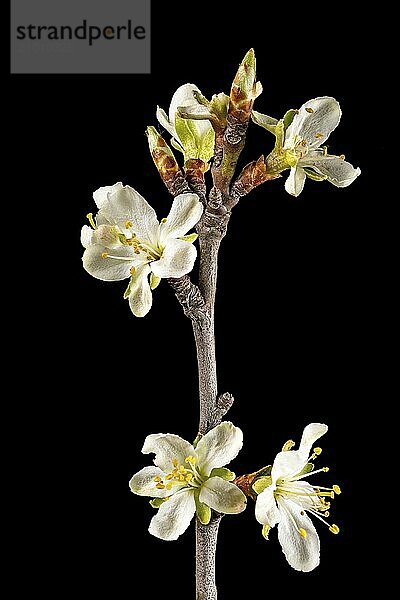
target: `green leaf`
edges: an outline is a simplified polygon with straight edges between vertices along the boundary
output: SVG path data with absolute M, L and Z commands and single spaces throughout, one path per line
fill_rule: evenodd
M 151 290 L 153 290 L 157 288 L 161 280 L 162 279 L 158 277 L 152 272 L 151 271 L 150 282 L 150 286 Z
M 300 473 L 297 475 L 305 475 L 312 472 L 314 469 L 314 464 L 312 463 L 307 463 Z
M 187 242 L 192 243 L 197 240 L 198 236 L 198 234 L 197 233 L 193 233 L 184 236 L 180 238 L 182 241 L 186 241 Z
M 199 157 L 204 163 L 208 163 L 214 155 L 215 141 L 215 132 L 211 127 L 207 132 L 202 138 L 200 148 Z
M 260 476 L 267 476 L 271 475 L 272 467 L 272 465 L 268 465 L 264 467 L 257 471 L 257 475 Z
M 203 525 L 208 525 L 211 519 L 211 508 L 199 500 L 200 489 L 199 488 L 195 490 L 194 495 L 196 507 L 196 513 L 199 520 Z
M 165 502 L 170 498 L 154 498 L 149 501 L 149 502 L 152 507 L 156 509 L 157 509 Z
M 210 477 L 215 477 L 213 476 L 219 477 L 227 481 L 233 481 L 236 477 L 235 473 L 226 468 L 215 468 L 210 472 Z
M 268 524 L 264 524 L 262 528 L 262 534 L 264 538 L 268 541 L 269 541 L 269 532 L 271 528 Z
M 282 118 L 277 124 L 276 127 L 275 136 L 276 134 L 275 151 L 281 152 L 280 151 L 282 150 L 284 143 L 284 135 L 285 131 L 284 126 L 284 122 Z
M 256 493 L 258 495 L 262 492 L 268 487 L 272 484 L 272 477 L 270 476 L 261 476 L 254 481 L 252 485 L 252 488 Z
M 306 172 L 307 177 L 315 181 L 322 181 L 326 180 L 327 177 L 316 173 L 316 172 L 309 168 L 304 168 L 305 174 Z
M 299 111 L 295 109 L 289 109 L 285 114 L 283 118 L 284 125 L 284 129 L 285 133 L 288 127 L 289 127 L 293 120 L 295 115 L 298 114 Z

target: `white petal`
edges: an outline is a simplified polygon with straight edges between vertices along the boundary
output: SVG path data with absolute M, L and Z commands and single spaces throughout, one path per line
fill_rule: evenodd
M 163 127 L 173 136 L 176 136 L 174 126 L 170 123 L 167 115 L 164 110 L 159 107 L 157 107 L 156 115 L 157 119 L 162 126 Z
M 169 214 L 165 222 L 161 224 L 160 240 L 163 244 L 168 238 L 179 238 L 183 236 L 195 226 L 199 220 L 203 212 L 203 206 L 196 194 L 188 193 L 177 195 L 174 200 Z
M 156 537 L 168 541 L 175 540 L 186 531 L 195 513 L 195 503 L 193 490 L 184 489 L 176 493 L 160 506 L 157 513 L 151 521 L 149 528 L 149 532 Z
M 151 269 L 156 276 L 162 278 L 167 278 L 169 277 L 178 278 L 190 272 L 193 268 L 197 254 L 196 248 L 188 242 L 177 239 L 169 239 L 166 243 L 163 253 L 160 259 L 151 263 Z
M 132 278 L 130 286 L 129 303 L 132 313 L 138 317 L 143 317 L 150 311 L 152 304 L 152 293 L 148 279 L 148 275 L 150 274 L 151 270 L 149 265 L 146 264 L 136 267 L 136 271 Z
M 328 431 L 328 426 L 324 424 L 318 423 L 311 423 L 305 427 L 302 436 L 299 449 L 303 454 L 304 458 L 308 458 L 311 449 L 316 441 Z
M 142 449 L 142 453 L 147 454 L 152 453 L 156 454 L 154 461 L 155 465 L 159 467 L 166 473 L 170 473 L 174 467 L 173 461 L 177 460 L 179 465 L 182 465 L 186 466 L 185 459 L 189 456 L 195 456 L 195 450 L 191 444 L 179 436 L 172 434 L 154 434 L 147 436 Z
M 91 244 L 94 231 L 91 227 L 85 225 L 82 227 L 81 234 L 81 243 L 84 248 L 87 248 Z
M 278 526 L 278 538 L 287 560 L 292 567 L 299 571 L 309 572 L 317 567 L 320 561 L 320 544 L 318 535 L 312 522 L 302 509 L 294 503 L 286 499 L 278 501 L 281 509 L 281 519 Z M 306 537 L 301 536 L 298 529 L 303 528 L 306 533 Z
M 291 168 L 290 173 L 285 183 L 285 190 L 290 194 L 296 197 L 301 193 L 304 187 L 306 176 L 304 169 L 299 166 Z
M 262 492 L 257 496 L 255 511 L 255 515 L 258 522 L 262 524 L 266 524 L 273 528 L 280 520 L 280 512 L 277 506 L 274 495 L 275 485 L 271 485 Z
M 108 251 L 106 247 L 99 245 L 94 245 L 87 247 L 83 255 L 83 267 L 89 274 L 98 279 L 105 281 L 117 281 L 125 279 L 131 276 L 130 269 L 134 265 L 135 255 L 131 247 L 122 245 L 116 248 L 110 249 L 109 254 L 112 254 L 112 256 L 121 257 L 121 259 L 108 257 L 103 258 L 104 253 Z
M 117 184 L 112 191 L 108 193 L 107 200 L 102 206 L 101 213 L 111 222 L 117 225 L 124 231 L 127 220 L 132 223 L 132 227 L 131 231 L 135 233 L 140 241 L 148 243 L 152 245 L 156 243 L 157 234 L 159 225 L 155 211 L 141 195 L 135 190 L 129 186 L 124 186 Z
M 185 107 L 192 106 L 196 101 L 193 95 L 193 91 L 201 92 L 196 85 L 188 83 L 181 86 L 177 89 L 172 98 L 169 110 L 169 121 L 173 124 L 175 124 L 175 119 L 177 115 L 177 111 L 178 107 Z M 191 127 L 197 131 L 198 135 L 202 136 L 212 129 L 212 126 L 209 121 L 201 120 L 191 120 Z
M 285 148 L 293 148 L 297 137 L 306 141 L 311 149 L 316 148 L 322 145 L 337 126 L 341 117 L 341 111 L 339 103 L 333 97 L 318 97 L 307 102 L 301 107 L 287 130 L 285 140 Z
M 198 464 L 202 473 L 208 476 L 213 468 L 223 467 L 231 462 L 237 455 L 241 449 L 243 444 L 243 434 L 241 430 L 230 422 L 224 421 L 201 438 L 196 448 L 196 452 L 198 459 Z
M 201 488 L 199 500 L 217 512 L 225 514 L 236 514 L 245 510 L 247 502 L 246 497 L 243 493 L 237 486 L 230 482 L 226 481 L 219 477 L 212 477 L 206 481 Z
M 304 452 L 298 450 L 296 451 L 283 451 L 277 454 L 272 467 L 271 474 L 273 484 L 275 484 L 278 479 L 287 479 L 293 477 L 301 472 L 307 462 L 308 455 L 305 456 Z
M 138 495 L 143 496 L 162 498 L 167 497 L 172 492 L 164 488 L 165 489 L 158 489 L 154 480 L 155 477 L 160 477 L 163 479 L 165 475 L 162 470 L 155 466 L 148 466 L 136 473 L 130 480 L 129 485 L 132 492 Z
M 301 162 L 302 166 L 307 166 L 311 167 L 317 171 L 317 173 L 324 175 L 328 181 L 337 187 L 347 187 L 360 175 L 361 171 L 359 168 L 354 168 L 350 163 L 335 156 L 322 156 L 316 153 L 312 155 L 307 155 Z
M 107 186 L 101 187 L 93 193 L 93 198 L 99 210 L 103 208 L 108 202 L 108 194 L 116 191 L 123 188 L 123 184 L 121 182 L 117 182 L 117 183 L 111 186 Z

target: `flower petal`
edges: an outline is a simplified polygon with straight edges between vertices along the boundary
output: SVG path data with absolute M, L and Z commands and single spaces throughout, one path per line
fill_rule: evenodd
M 179 238 L 183 236 L 197 224 L 203 212 L 203 206 L 196 194 L 188 193 L 177 195 L 174 200 L 169 214 L 165 222 L 161 224 L 160 240 L 163 244 L 168 238 Z
M 169 109 L 169 119 L 172 124 L 175 125 L 175 119 L 177 115 L 178 107 L 193 107 L 196 101 L 193 95 L 194 90 L 201 93 L 197 86 L 193 84 L 187 83 L 179 87 L 173 95 Z M 196 131 L 198 135 L 202 136 L 212 129 L 210 122 L 201 120 L 199 121 L 191 121 L 191 127 Z
M 285 190 L 290 194 L 296 197 L 301 193 L 304 187 L 306 176 L 304 169 L 299 166 L 291 168 L 290 173 L 285 183 Z
M 318 423 L 311 423 L 304 428 L 300 444 L 299 451 L 301 451 L 304 457 L 307 459 L 310 453 L 310 451 L 315 442 L 321 437 L 328 431 L 328 426 L 324 424 Z
M 174 127 L 170 122 L 167 115 L 164 110 L 157 106 L 156 117 L 160 124 L 173 136 L 175 136 L 175 131 Z
M 322 145 L 337 126 L 342 115 L 339 103 L 333 97 L 318 97 L 303 104 L 298 113 L 294 118 L 286 133 L 285 142 L 285 148 L 293 148 L 296 142 L 299 138 L 306 141 L 311 149 L 316 148 Z
M 91 244 L 94 231 L 91 227 L 85 225 L 82 227 L 81 234 L 81 243 L 84 248 L 87 248 Z
M 143 454 L 155 453 L 154 464 L 162 469 L 166 473 L 171 472 L 174 467 L 173 461 L 177 460 L 179 465 L 185 465 L 185 459 L 189 456 L 195 456 L 195 450 L 191 444 L 177 435 L 171 434 L 152 434 L 146 437 L 142 450 Z
M 271 472 L 273 486 L 279 479 L 291 478 L 298 474 L 304 467 L 307 462 L 308 453 L 306 457 L 303 451 L 298 450 L 296 451 L 283 451 L 277 454 L 274 461 Z
M 152 519 L 149 528 L 149 532 L 156 537 L 168 541 L 175 540 L 186 531 L 195 513 L 196 508 L 193 489 L 188 490 L 186 489 L 176 493 L 160 506 L 157 513 Z
M 243 434 L 241 430 L 230 422 L 224 421 L 201 438 L 196 448 L 196 452 L 198 459 L 198 464 L 200 469 L 203 474 L 208 476 L 213 468 L 222 467 L 230 463 L 236 457 L 243 445 Z
M 123 184 L 121 182 L 117 182 L 117 183 L 111 186 L 104 186 L 97 189 L 93 194 L 93 198 L 99 210 L 108 204 L 108 194 L 113 193 L 123 188 Z
M 275 487 L 274 485 L 267 488 L 257 496 L 255 511 L 255 515 L 258 522 L 262 524 L 266 524 L 273 528 L 280 520 L 280 512 L 277 506 L 274 495 Z
M 107 196 L 107 201 L 102 205 L 101 212 L 110 222 L 119 226 L 123 232 L 128 221 L 132 223 L 131 231 L 137 234 L 139 241 L 151 244 L 155 244 L 159 225 L 155 211 L 141 195 L 135 190 L 129 186 L 122 186 L 122 184 L 116 184 Z
M 318 535 L 312 522 L 302 509 L 290 500 L 281 500 L 280 498 L 279 503 L 281 510 L 281 519 L 278 526 L 278 538 L 287 560 L 292 567 L 299 571 L 309 572 L 317 567 L 320 561 L 320 543 Z M 304 530 L 305 534 L 301 535 L 299 531 L 300 529 Z
M 313 168 L 320 174 L 326 177 L 328 181 L 337 187 L 347 187 L 359 176 L 361 172 L 360 168 L 354 168 L 350 163 L 335 156 L 322 156 L 318 153 L 312 153 L 299 162 L 303 166 L 308 166 Z
M 165 475 L 162 470 L 155 466 L 145 467 L 134 475 L 129 482 L 129 486 L 132 492 L 138 495 L 159 498 L 164 498 L 172 494 L 172 492 L 166 489 L 158 489 L 154 480 L 155 477 L 159 477 L 163 479 Z
M 146 264 L 137 267 L 135 273 L 131 278 L 129 300 L 130 307 L 133 314 L 138 317 L 143 317 L 150 311 L 152 304 L 152 294 L 148 279 L 148 275 L 151 273 L 150 265 Z
M 199 499 L 200 501 L 219 513 L 230 514 L 236 514 L 245 510 L 247 502 L 246 497 L 242 491 L 237 486 L 230 482 L 226 481 L 219 477 L 211 477 L 205 482 L 201 488 Z
M 116 257 L 120 257 L 120 259 L 107 257 L 103 258 L 108 249 L 101 245 L 90 245 L 84 252 L 82 260 L 84 269 L 91 275 L 96 278 L 105 281 L 117 281 L 125 279 L 131 276 L 130 269 L 134 263 L 135 257 L 134 251 L 131 247 L 122 245 L 109 251 L 109 253 Z
M 151 263 L 151 269 L 156 276 L 162 278 L 167 278 L 169 277 L 178 278 L 190 272 L 193 268 L 197 254 L 196 248 L 188 242 L 177 239 L 169 239 L 166 243 L 163 253 L 160 259 Z

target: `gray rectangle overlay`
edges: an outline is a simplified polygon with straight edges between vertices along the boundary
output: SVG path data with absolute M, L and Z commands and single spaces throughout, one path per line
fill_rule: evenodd
M 151 65 L 151 0 L 11 0 L 11 32 L 10 37 L 11 73 L 32 74 L 50 73 L 57 74 L 125 74 L 135 74 L 150 73 Z

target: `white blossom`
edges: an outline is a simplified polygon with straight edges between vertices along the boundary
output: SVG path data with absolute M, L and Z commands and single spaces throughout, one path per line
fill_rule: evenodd
M 192 159 L 201 159 L 206 164 L 212 157 L 214 152 L 215 134 L 212 126 L 209 120 L 207 120 L 208 108 L 197 101 L 193 92 L 201 93 L 197 86 L 193 84 L 188 83 L 179 87 L 173 95 L 169 109 L 169 114 L 159 107 L 157 107 L 156 115 L 159 122 L 172 136 L 171 142 L 175 149 L 179 150 L 184 154 L 185 160 Z M 197 119 L 184 119 L 179 116 L 178 108 L 189 108 Z
M 316 440 L 326 433 L 328 428 L 325 424 L 312 423 L 304 429 L 299 449 L 296 451 L 285 448 L 294 446 L 293 442 L 286 443 L 283 451 L 277 454 L 272 467 L 270 484 L 257 497 L 255 514 L 258 521 L 264 525 L 263 534 L 267 538 L 269 529 L 278 525 L 278 538 L 287 560 L 294 569 L 308 572 L 317 567 L 320 561 L 320 541 L 316 530 L 307 512 L 326 524 L 332 533 L 338 534 L 339 530 L 338 526 L 334 524 L 330 525 L 326 520 L 329 515 L 330 502 L 326 498 L 334 499 L 335 494 L 341 494 L 340 486 L 325 487 L 313 485 L 303 481 L 306 477 L 321 472 L 328 472 L 328 466 L 314 471 L 313 460 L 323 452 L 319 447 L 315 448 L 310 456 L 311 449 Z
M 326 180 L 338 187 L 347 187 L 360 175 L 361 170 L 352 166 L 349 162 L 345 161 L 344 155 L 338 156 L 327 154 L 327 150 L 322 146 L 332 132 L 337 126 L 341 117 L 341 110 L 339 104 L 333 97 L 320 97 L 311 100 L 302 105 L 286 131 L 283 149 L 291 168 L 289 176 L 285 184 L 286 191 L 292 195 L 297 197 L 303 189 L 307 174 L 311 179 Z
M 241 430 L 229 422 L 223 422 L 201 438 L 196 447 L 178 436 L 171 434 L 155 434 L 147 436 L 142 449 L 143 454 L 155 453 L 154 466 L 146 467 L 134 475 L 129 484 L 132 492 L 141 496 L 153 497 L 152 505 L 159 508 L 157 514 L 152 518 L 149 529 L 151 534 L 164 540 L 175 540 L 187 529 L 195 513 L 204 524 L 208 523 L 211 517 L 211 509 L 220 513 L 233 514 L 242 512 L 246 506 L 246 497 L 240 489 L 228 480 L 234 478 L 234 474 L 223 467 L 231 462 L 237 455 L 243 445 L 243 435 Z
M 95 218 L 90 213 L 88 217 L 91 225 L 82 227 L 81 242 L 85 249 L 83 256 L 83 265 L 86 271 L 94 277 L 104 281 L 116 281 L 131 278 L 124 297 L 129 299 L 130 308 L 135 316 L 144 317 L 152 306 L 152 290 L 156 287 L 162 278 L 179 278 L 192 270 L 197 254 L 196 248 L 191 243 L 197 238 L 196 234 L 186 235 L 195 225 L 202 215 L 203 207 L 197 195 L 191 193 L 181 194 L 174 199 L 169 215 L 159 223 L 155 211 L 136 190 L 119 182 L 115 185 L 100 188 L 92 195 L 99 210 Z

